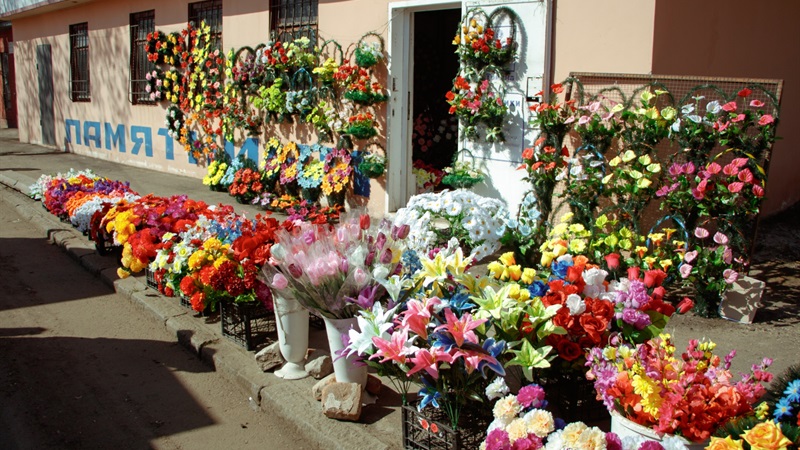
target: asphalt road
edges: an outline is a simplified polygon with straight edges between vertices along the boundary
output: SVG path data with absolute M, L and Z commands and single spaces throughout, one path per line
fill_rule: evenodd
M 49 243 L 39 230 L 17 214 L 12 205 L 24 197 L 0 186 L 0 449 L 294 449 L 315 448 L 294 425 L 279 417 L 251 410 L 248 400 L 239 390 L 181 346 L 163 326 L 86 271 L 58 247 Z

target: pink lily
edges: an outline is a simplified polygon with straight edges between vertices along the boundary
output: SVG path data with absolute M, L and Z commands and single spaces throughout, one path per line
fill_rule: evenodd
M 462 346 L 465 340 L 472 343 L 477 343 L 478 339 L 473 330 L 488 320 L 484 319 L 473 320 L 471 314 L 465 313 L 459 320 L 449 308 L 445 310 L 446 323 L 436 328 L 436 332 L 444 328 L 452 335 L 454 340 L 459 347 Z
M 407 374 L 408 377 L 424 369 L 429 375 L 435 379 L 438 379 L 439 373 L 437 363 L 442 362 L 452 363 L 454 359 L 453 356 L 439 348 L 435 348 L 429 349 L 421 349 L 409 360 L 414 366 Z
M 374 335 L 372 339 L 373 343 L 379 350 L 369 358 L 372 359 L 383 357 L 380 361 L 382 363 L 389 361 L 393 361 L 400 364 L 405 364 L 406 360 L 406 353 L 409 349 L 406 345 L 408 338 L 408 330 L 404 328 L 393 333 L 390 340 L 386 340 Z

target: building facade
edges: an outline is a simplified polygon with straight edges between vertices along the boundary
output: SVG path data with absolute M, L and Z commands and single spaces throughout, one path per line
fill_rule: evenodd
M 439 0 L 277 0 L 257 2 L 246 0 L 185 1 L 125 0 L 25 1 L 0 12 L 0 18 L 13 24 L 19 140 L 131 165 L 200 178 L 206 172 L 169 133 L 164 102 L 147 102 L 142 68 L 147 65 L 140 51 L 147 31 L 180 32 L 190 20 L 214 20 L 223 51 L 258 45 L 293 27 L 312 28 L 319 43 L 335 39 L 346 53 L 369 32 L 383 40 L 388 65 L 376 69 L 375 75 L 387 89 L 389 101 L 375 108 L 379 133 L 372 143 L 387 150 L 388 170 L 386 178 L 371 181 L 368 207 L 375 213 L 396 211 L 416 189 L 412 166 L 420 158 L 436 165 L 466 145 L 458 134 L 438 133 L 440 140 L 453 141 L 445 151 L 441 145 L 420 154 L 411 137 L 428 116 L 438 125 L 444 100 L 436 93 L 450 88 L 458 66 L 451 42 L 464 13 L 477 5 L 490 11 L 507 6 L 518 14 L 520 26 L 514 31 L 520 44 L 520 60 L 507 77 L 511 87 L 504 94 L 512 115 L 505 144 L 492 149 L 472 148 L 470 154 L 480 159 L 489 170 L 489 180 L 478 192 L 504 198 L 512 208 L 519 200 L 523 187 L 517 166 L 523 149 L 531 144 L 532 134 L 525 128 L 527 107 L 535 92 L 576 72 L 642 73 L 783 79 L 784 85 L 779 143 L 774 146 L 765 213 L 774 213 L 800 200 L 800 191 L 793 182 L 792 167 L 800 163 L 800 154 L 791 150 L 800 142 L 800 131 L 791 125 L 800 119 L 800 60 L 795 42 L 800 42 L 797 28 L 787 24 L 796 8 L 789 0 L 760 5 L 738 0 L 705 2 L 702 6 L 688 0 L 465 1 Z M 266 126 L 261 138 L 227 144 L 230 153 L 262 158 L 266 141 L 271 134 L 312 144 L 317 139 L 312 129 L 297 124 L 289 125 Z

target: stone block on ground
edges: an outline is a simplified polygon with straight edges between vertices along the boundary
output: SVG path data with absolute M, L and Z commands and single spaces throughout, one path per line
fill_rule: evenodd
M 276 368 L 283 364 L 285 361 L 281 354 L 278 341 L 273 343 L 256 353 L 255 358 L 257 363 L 261 369 L 261 370 L 265 372 Z
M 362 408 L 362 386 L 358 383 L 341 383 L 335 382 L 325 387 L 322 392 L 322 405 L 323 413 L 326 417 L 339 420 L 354 421 L 359 421 Z
M 333 373 L 333 362 L 331 357 L 325 352 L 317 350 L 310 353 L 304 368 L 312 377 L 319 380 Z
M 320 401 L 322 397 L 322 392 L 325 387 L 335 382 L 335 377 L 333 373 L 331 373 L 316 383 L 312 388 L 312 394 L 314 398 L 318 401 Z

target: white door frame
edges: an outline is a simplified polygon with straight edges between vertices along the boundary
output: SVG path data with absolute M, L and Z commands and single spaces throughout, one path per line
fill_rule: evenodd
M 405 205 L 409 197 L 414 194 L 416 189 L 414 176 L 412 170 L 412 154 L 411 147 L 413 102 L 412 98 L 414 65 L 413 56 L 413 12 L 449 9 L 462 9 L 462 0 L 410 0 L 388 3 L 389 23 L 389 86 L 391 91 L 389 107 L 387 111 L 387 162 L 386 213 L 394 212 Z

